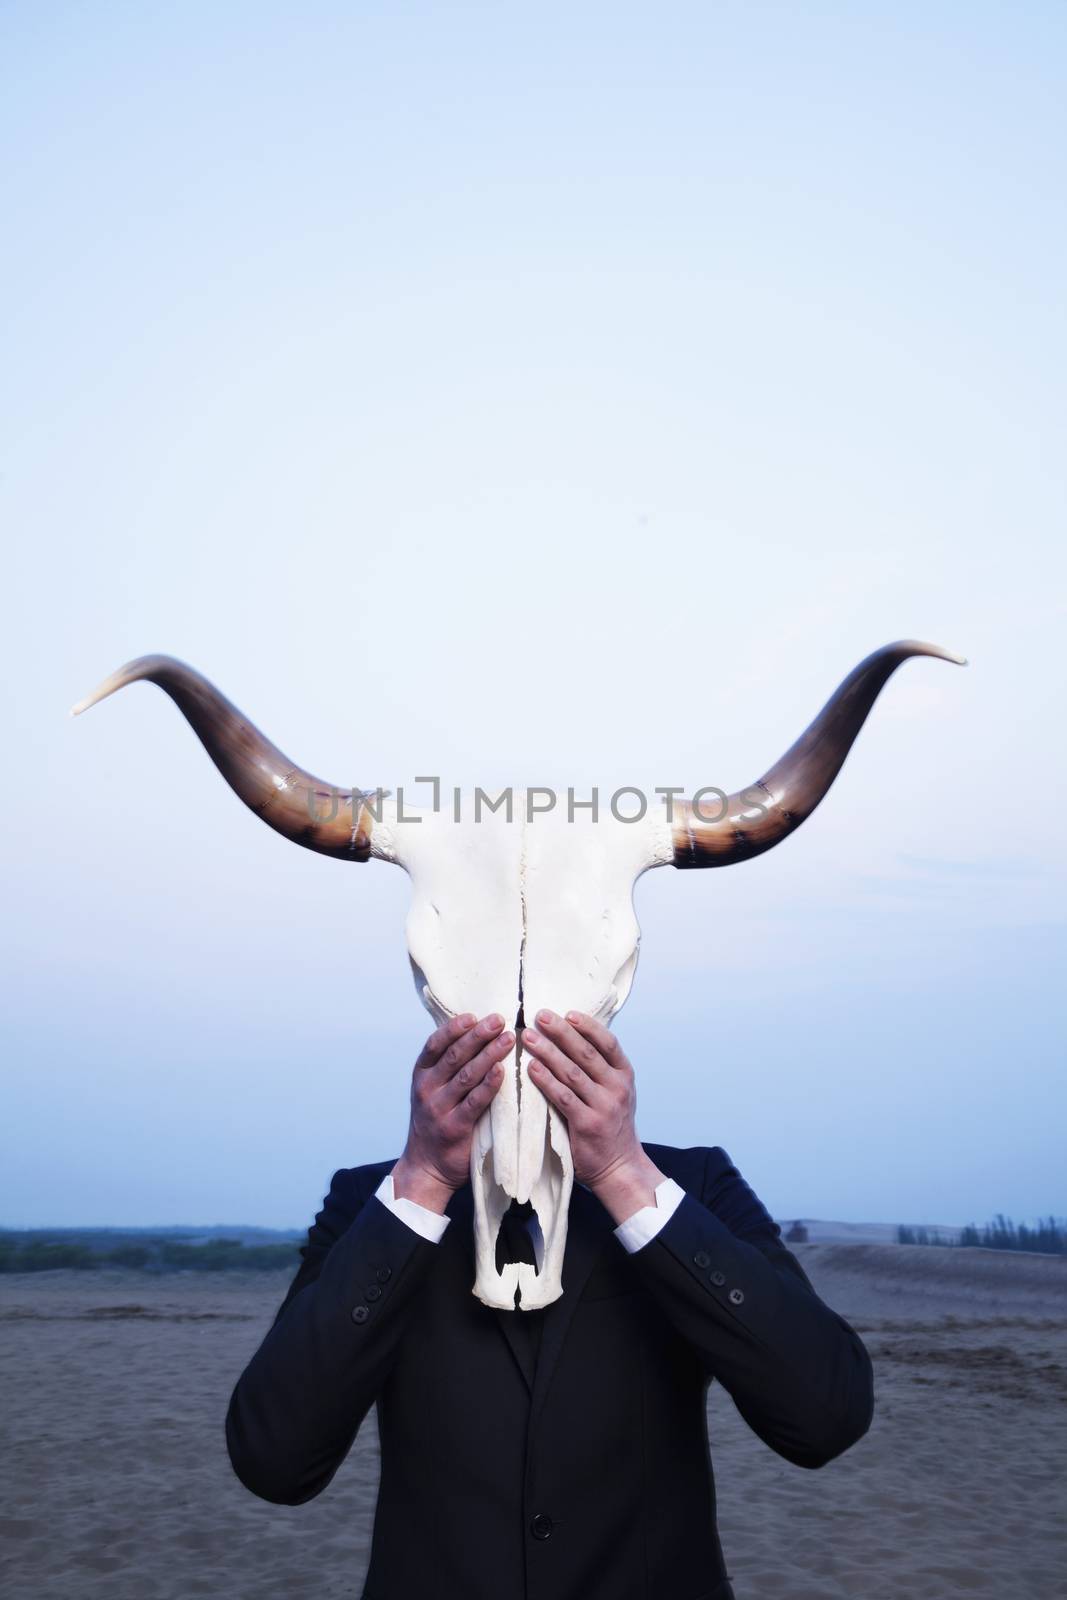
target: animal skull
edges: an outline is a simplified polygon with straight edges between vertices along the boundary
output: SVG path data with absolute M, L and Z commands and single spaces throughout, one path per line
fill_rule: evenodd
M 295 766 L 200 674 L 170 656 L 147 656 L 128 663 L 73 709 L 75 715 L 135 680 L 153 681 L 173 699 L 236 794 L 268 824 L 298 844 L 341 859 L 392 861 L 407 870 L 413 887 L 405 934 L 419 998 L 438 1021 L 466 1012 L 500 1012 L 516 1029 L 515 1063 L 475 1129 L 471 1155 L 477 1298 L 505 1310 L 544 1307 L 563 1294 L 562 1271 L 573 1170 L 565 1122 L 529 1078 L 522 1040 L 523 1019 L 543 1007 L 583 1010 L 608 1023 L 628 996 L 636 965 L 640 933 L 632 905 L 633 883 L 648 868 L 721 866 L 752 857 L 780 842 L 814 810 L 831 785 L 878 694 L 891 673 L 908 657 L 921 654 L 963 664 L 962 659 L 933 645 L 903 640 L 873 653 L 846 678 L 804 734 L 758 782 L 730 796 L 714 821 L 705 807 L 682 801 L 662 816 L 647 807 L 637 821 L 579 808 L 534 809 L 520 790 L 494 810 L 487 805 L 419 811 L 379 793 L 334 788 Z M 531 1201 L 545 1242 L 541 1266 L 515 1261 L 496 1269 L 496 1234 L 511 1199 Z

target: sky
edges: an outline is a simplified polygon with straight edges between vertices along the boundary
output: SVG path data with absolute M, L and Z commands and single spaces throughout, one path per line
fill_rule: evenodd
M 13 4 L 0 10 L 4 358 L 0 375 L 0 523 L 5 535 L 2 1131 L 0 1225 L 309 1224 L 336 1169 L 400 1154 L 412 1064 L 431 1023 L 416 999 L 403 942 L 408 880 L 384 864 L 347 865 L 290 846 L 239 805 L 167 698 L 140 684 L 72 722 L 67 708 L 127 658 L 166 651 L 198 666 L 299 764 L 339 784 L 391 787 L 430 772 L 449 785 L 745 784 L 767 770 L 859 658 L 896 637 L 933 639 L 971 662 L 910 661 L 891 680 L 824 805 L 782 848 L 723 872 L 649 872 L 636 886 L 642 960 L 617 1029 L 638 1073 L 638 1132 L 646 1141 L 723 1146 L 776 1217 L 954 1223 L 1064 1212 L 1064 573 L 1066 11 L 1054 4 L 692 5 Z

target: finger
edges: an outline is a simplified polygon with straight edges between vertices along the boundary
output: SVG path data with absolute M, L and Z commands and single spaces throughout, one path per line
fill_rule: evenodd
M 498 1014 L 492 1014 L 481 1019 L 471 1028 L 452 1041 L 433 1070 L 435 1082 L 442 1083 L 449 1081 L 462 1067 L 473 1059 L 488 1041 L 499 1035 L 504 1026 L 504 1017 Z
M 543 1080 L 550 1075 L 561 1085 L 566 1086 L 579 1100 L 592 1107 L 602 1092 L 598 1086 L 577 1063 L 573 1061 L 546 1036 L 536 1031 L 528 1029 L 523 1032 L 523 1045 L 535 1058 L 530 1068 L 533 1079 L 540 1086 Z M 542 1070 L 538 1072 L 534 1071 L 534 1066 L 539 1064 Z
M 569 1124 L 577 1125 L 590 1110 L 589 1106 L 569 1085 L 558 1078 L 545 1062 L 535 1057 L 529 1064 L 530 1079 L 534 1084 L 567 1120 Z
M 567 1022 L 593 1045 L 610 1068 L 614 1070 L 632 1070 L 631 1065 L 622 1048 L 616 1035 L 600 1021 L 586 1014 L 570 1010 L 566 1015 Z
M 505 1069 L 502 1062 L 498 1061 L 493 1064 L 480 1082 L 460 1101 L 453 1114 L 466 1125 L 473 1126 L 488 1106 L 504 1081 Z
M 484 1044 L 482 1049 L 456 1071 L 437 1093 L 436 1102 L 446 1111 L 452 1109 L 466 1097 L 471 1089 L 481 1083 L 497 1064 L 501 1063 L 514 1047 L 515 1037 L 512 1032 L 506 1031 Z
M 474 1025 L 477 1019 L 472 1013 L 465 1013 L 451 1019 L 437 1028 L 427 1040 L 416 1062 L 416 1069 L 426 1069 L 435 1065 L 440 1056 L 448 1047 L 455 1040 Z
M 544 1010 L 538 1013 L 536 1019 L 538 1026 L 570 1061 L 581 1067 L 586 1074 L 596 1082 L 605 1086 L 611 1083 L 614 1070 L 603 1057 L 598 1048 L 569 1022 L 550 1011 Z

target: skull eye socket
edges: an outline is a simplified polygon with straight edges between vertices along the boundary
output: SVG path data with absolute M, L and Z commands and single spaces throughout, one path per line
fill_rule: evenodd
M 611 991 L 601 1010 L 597 1012 L 598 1020 L 609 1021 L 626 1000 L 632 986 L 638 960 L 638 949 L 637 944 L 616 973 Z
M 431 988 L 421 967 L 409 953 L 409 959 L 412 970 L 416 991 L 422 1003 L 439 1025 L 451 1020 L 457 1013 L 440 1001 Z

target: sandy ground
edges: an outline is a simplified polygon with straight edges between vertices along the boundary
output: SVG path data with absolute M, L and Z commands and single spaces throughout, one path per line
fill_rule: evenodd
M 862 1333 L 876 1365 L 877 1403 L 873 1430 L 849 1454 L 816 1473 L 795 1468 L 776 1457 L 746 1429 L 726 1395 L 712 1386 L 709 1410 L 723 1544 L 739 1600 L 938 1599 L 949 1596 L 1060 1600 L 1067 1591 L 1067 1260 L 976 1251 L 851 1244 L 798 1246 L 797 1252 L 821 1294 Z M 231 1476 L 221 1426 L 233 1382 L 261 1338 L 285 1290 L 288 1275 L 184 1274 L 163 1279 L 118 1272 L 85 1276 L 67 1271 L 0 1278 L 0 1378 L 3 1436 L 0 1457 L 0 1591 L 6 1600 L 179 1600 L 198 1595 L 253 1600 L 360 1597 L 377 1486 L 377 1441 L 372 1417 L 328 1491 L 302 1508 L 279 1508 L 257 1501 Z

